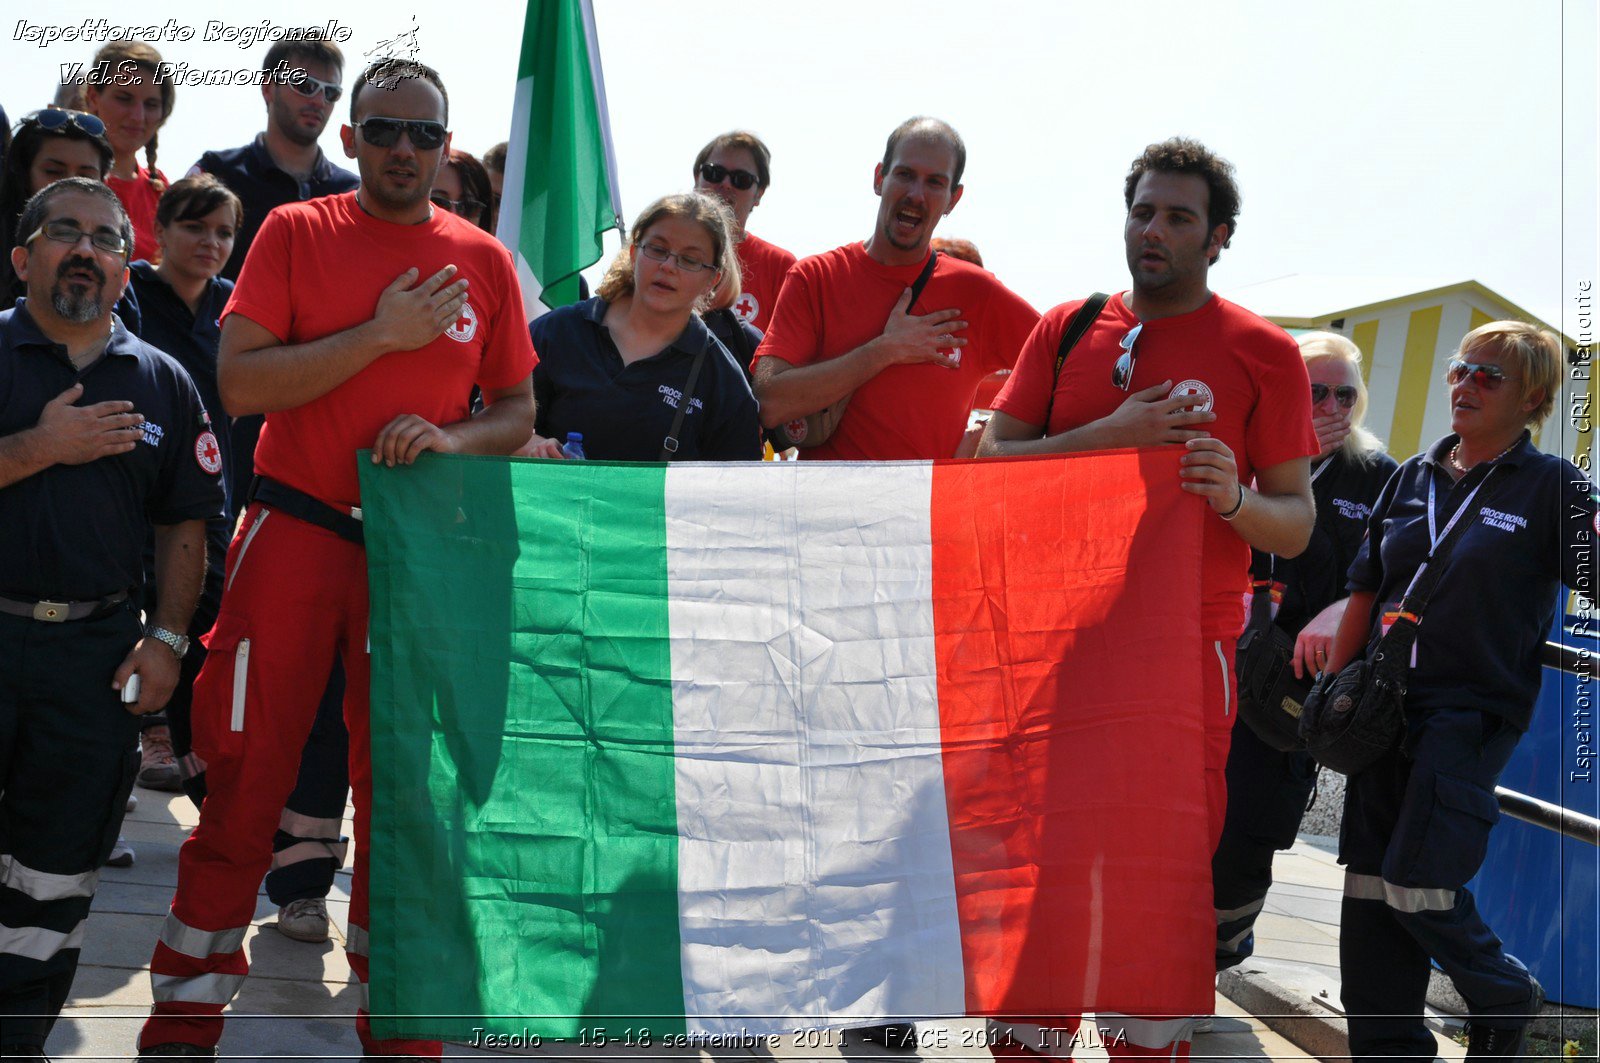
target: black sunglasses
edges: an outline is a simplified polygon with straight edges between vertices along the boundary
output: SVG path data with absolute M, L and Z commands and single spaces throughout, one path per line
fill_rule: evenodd
M 27 115 L 21 121 L 21 125 L 34 124 L 47 131 L 59 130 L 70 123 L 91 136 L 104 136 L 106 128 L 104 124 L 97 116 L 79 111 L 51 107 L 35 111 Z
M 729 169 L 719 164 L 707 163 L 700 167 L 700 175 L 709 185 L 721 184 L 726 178 L 734 188 L 741 191 L 750 189 L 758 183 L 757 175 L 742 169 Z
M 1446 379 L 1451 386 L 1457 385 L 1470 377 L 1474 385 L 1488 391 L 1496 390 L 1511 377 L 1499 365 L 1467 362 L 1459 359 L 1451 359 L 1448 364 Z
M 422 120 L 403 120 L 390 118 L 372 117 L 356 125 L 365 141 L 373 146 L 387 148 L 397 143 L 402 132 L 408 135 L 414 148 L 421 151 L 429 151 L 441 148 L 449 131 L 441 122 Z
M 478 217 L 484 206 L 482 202 L 469 196 L 458 200 L 452 200 L 443 191 L 435 191 L 430 196 L 430 202 L 435 206 L 469 219 Z
M 1328 384 L 1312 383 L 1310 387 L 1311 398 L 1313 405 L 1320 404 L 1327 398 L 1331 391 L 1340 407 L 1347 409 L 1352 408 L 1358 399 L 1358 389 L 1352 385 L 1343 385 L 1330 388 Z
M 341 98 L 343 90 L 337 83 L 321 81 L 303 70 L 290 71 L 285 80 L 287 85 L 302 96 L 313 98 L 322 93 L 329 104 L 335 103 Z

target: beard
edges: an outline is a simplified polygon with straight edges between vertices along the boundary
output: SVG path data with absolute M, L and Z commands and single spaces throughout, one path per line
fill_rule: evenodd
M 79 258 L 65 260 L 58 269 L 55 283 L 50 294 L 51 306 L 55 313 L 66 321 L 81 324 L 91 322 L 103 315 L 108 308 L 104 304 L 106 274 L 91 260 Z M 84 266 L 93 273 L 96 279 L 92 285 L 80 281 L 66 279 L 67 270 Z

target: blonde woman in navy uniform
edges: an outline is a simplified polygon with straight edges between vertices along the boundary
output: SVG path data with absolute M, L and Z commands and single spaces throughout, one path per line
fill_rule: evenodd
M 1541 651 L 1562 582 L 1592 597 L 1596 505 L 1588 479 L 1571 463 L 1535 448 L 1529 435 L 1551 412 L 1560 382 L 1562 346 L 1555 335 L 1521 322 L 1501 321 L 1479 327 L 1466 335 L 1448 366 L 1452 432 L 1402 465 L 1374 505 L 1367 539 L 1350 570 L 1350 600 L 1327 666 L 1334 671 L 1374 645 L 1413 577 L 1456 519 L 1471 521 L 1456 543 L 1421 621 L 1407 686 L 1403 745 L 1349 778 L 1339 854 L 1347 869 L 1340 932 L 1342 992 L 1354 1060 L 1433 1059 L 1437 1045 L 1422 1020 L 1431 960 L 1450 978 L 1470 1008 L 1468 1059 L 1520 1056 L 1529 1019 L 1543 999 L 1536 982 L 1486 925 L 1465 885 L 1480 869 L 1498 809 L 1494 788 L 1521 734 L 1528 728 L 1541 679 Z

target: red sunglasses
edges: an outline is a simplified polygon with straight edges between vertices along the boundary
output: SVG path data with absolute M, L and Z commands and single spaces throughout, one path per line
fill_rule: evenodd
M 1451 386 L 1455 386 L 1470 378 L 1474 385 L 1488 391 L 1497 390 L 1502 384 L 1511 379 L 1501 367 L 1492 364 L 1472 363 L 1457 359 L 1451 359 L 1448 364 L 1446 379 Z

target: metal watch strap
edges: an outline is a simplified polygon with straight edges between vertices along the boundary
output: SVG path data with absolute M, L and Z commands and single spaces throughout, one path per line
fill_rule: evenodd
M 152 625 L 146 628 L 146 636 L 155 638 L 167 645 L 180 660 L 186 655 L 189 647 L 189 639 L 185 636 L 174 633 L 161 627 Z

